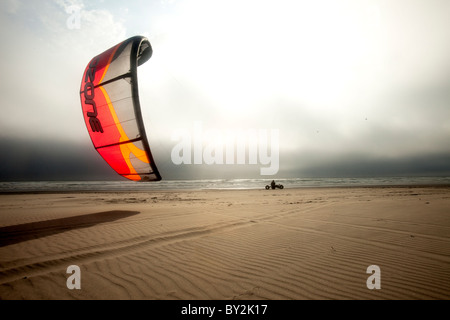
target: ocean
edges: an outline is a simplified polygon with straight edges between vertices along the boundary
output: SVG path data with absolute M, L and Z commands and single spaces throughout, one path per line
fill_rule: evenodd
M 18 182 L 0 182 L 0 193 L 20 193 L 27 192 L 31 193 L 48 192 L 80 192 L 137 191 L 168 190 L 187 190 L 191 189 L 200 190 L 235 189 L 264 189 L 266 185 L 270 184 L 272 179 L 219 179 L 215 180 L 165 180 L 158 182 L 150 182 L 142 183 L 125 180 L 115 181 L 52 181 Z M 325 187 L 353 187 L 376 186 L 439 185 L 450 185 L 450 177 L 379 177 L 375 178 L 307 178 L 285 179 L 276 179 L 276 184 L 283 184 L 285 189 L 294 188 Z

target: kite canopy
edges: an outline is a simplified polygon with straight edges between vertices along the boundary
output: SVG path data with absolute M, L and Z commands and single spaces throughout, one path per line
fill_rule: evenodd
M 120 43 L 92 59 L 87 66 L 82 79 L 80 93 L 83 116 L 91 139 L 95 148 L 107 163 L 120 175 L 128 179 L 136 181 L 160 181 L 161 177 L 153 159 L 145 131 L 140 107 L 138 90 L 137 67 L 145 63 L 152 55 L 152 48 L 149 41 L 144 37 L 136 36 Z

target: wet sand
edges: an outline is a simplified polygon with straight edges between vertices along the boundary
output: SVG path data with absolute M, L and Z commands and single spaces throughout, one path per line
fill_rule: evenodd
M 0 299 L 129 299 L 196 300 L 261 299 L 265 300 L 294 299 L 450 299 L 450 187 L 414 187 L 326 188 L 267 190 L 241 190 L 175 191 L 37 194 L 0 194 Z M 67 268 L 73 265 L 80 266 L 80 289 L 69 289 Z M 379 266 L 378 278 L 369 283 L 380 285 L 380 289 L 369 289 L 367 280 L 377 274 L 367 273 L 367 268 L 373 265 Z

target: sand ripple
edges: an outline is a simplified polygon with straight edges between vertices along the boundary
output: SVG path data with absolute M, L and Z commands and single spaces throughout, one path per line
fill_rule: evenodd
M 188 191 L 143 193 L 92 193 L 67 195 L 0 195 L 0 299 L 450 299 L 450 225 L 448 188 L 419 188 L 377 188 L 315 189 L 232 191 Z M 81 290 L 69 290 L 66 286 L 68 265 L 78 265 L 81 269 Z M 381 290 L 369 290 L 365 282 L 369 276 L 365 271 L 372 264 L 381 268 Z

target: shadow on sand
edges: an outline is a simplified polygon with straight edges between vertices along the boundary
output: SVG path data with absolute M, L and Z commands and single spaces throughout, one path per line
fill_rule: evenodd
M 135 215 L 140 213 L 137 211 L 117 211 L 109 211 L 71 217 L 49 220 L 45 221 L 28 223 L 0 228 L 0 247 L 1 247 L 43 237 L 76 229 L 85 228 L 93 226 L 100 223 L 110 222 Z

